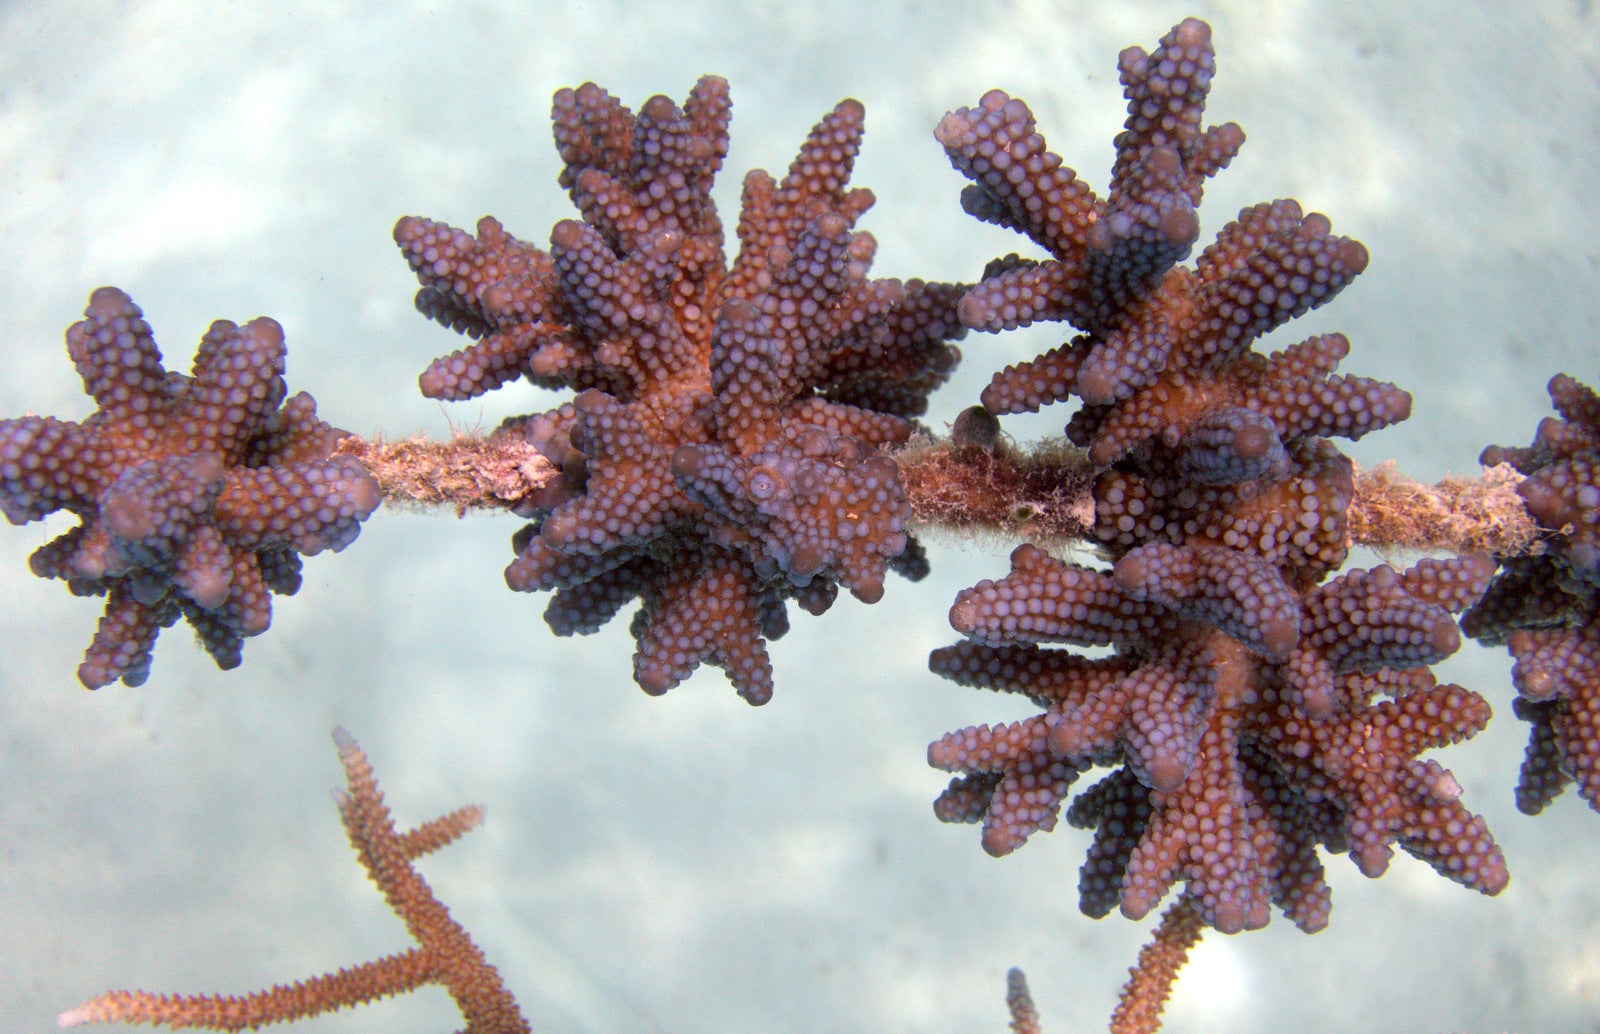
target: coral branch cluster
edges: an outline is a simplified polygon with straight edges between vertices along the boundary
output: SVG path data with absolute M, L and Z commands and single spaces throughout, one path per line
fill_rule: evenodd
M 722 667 L 741 696 L 755 705 L 771 698 L 772 673 L 765 642 L 785 633 L 787 599 L 816 615 L 831 606 L 840 585 L 868 604 L 882 597 L 886 569 L 920 578 L 926 562 L 904 528 L 910 513 L 896 467 L 879 449 L 906 441 L 931 392 L 955 364 L 960 286 L 867 278 L 875 242 L 851 227 L 872 202 L 871 192 L 846 186 L 861 140 L 864 111 L 857 101 L 843 101 L 814 128 L 781 182 L 756 169 L 745 178 L 735 261 L 724 260 L 722 227 L 709 191 L 727 149 L 730 108 L 726 82 L 707 76 L 680 107 L 657 95 L 635 115 L 593 83 L 557 93 L 553 109 L 554 136 L 564 164 L 560 179 L 583 217 L 555 225 L 548 252 L 518 240 L 486 217 L 474 235 L 420 218 L 400 219 L 394 236 L 421 282 L 418 310 L 477 340 L 432 364 L 420 378 L 425 395 L 468 399 L 523 375 L 534 384 L 580 392 L 567 406 L 508 423 L 500 433 L 531 444 L 563 474 L 519 511 L 535 520 L 518 535 L 506 582 L 518 591 L 554 590 L 545 618 L 556 634 L 593 633 L 637 597 L 635 678 L 648 693 L 665 693 L 704 662 Z
M 957 682 L 1026 695 L 1045 710 L 1031 719 L 955 731 L 930 746 L 929 763 L 957 775 L 935 806 L 941 819 L 982 823 L 984 848 L 1002 856 L 1056 823 L 1075 780 L 1096 765 L 1114 769 L 1068 807 L 1067 820 L 1096 834 L 1078 884 L 1084 912 L 1144 917 L 1176 883 L 1197 921 L 1228 933 L 1264 926 L 1274 905 L 1307 932 L 1326 925 L 1331 900 L 1317 848 L 1348 854 L 1365 875 L 1380 876 L 1397 845 L 1459 883 L 1493 895 L 1507 884 L 1505 860 L 1447 770 L 1421 753 L 1469 738 L 1488 722 L 1489 704 L 1466 688 L 1437 684 L 1428 668 L 1460 645 L 1454 615 L 1478 600 L 1498 565 L 1484 555 L 1344 572 L 1354 469 L 1329 437 L 1355 438 L 1408 417 L 1412 398 L 1394 385 L 1333 372 L 1351 347 L 1341 334 L 1320 335 L 1265 356 L 1252 349 L 1261 336 L 1335 296 L 1367 266 L 1366 250 L 1290 200 L 1251 206 L 1223 228 L 1190 269 L 1180 265 L 1197 236 L 1202 181 L 1226 165 L 1244 139 L 1234 124 L 1200 129 L 1214 59 L 1207 25 L 1191 18 L 1166 35 L 1154 52 L 1124 51 L 1120 70 L 1129 108 L 1106 200 L 1099 199 L 1046 146 L 1025 103 L 997 91 L 943 119 L 937 133 L 955 167 L 974 181 L 962 195 L 967 212 L 1026 234 L 1052 257 L 997 259 L 959 307 L 969 327 L 996 332 L 1040 320 L 1068 321 L 1079 333 L 1063 346 L 998 373 L 982 397 L 987 408 L 1005 414 L 1078 398 L 1066 434 L 1096 463 L 1094 536 L 1113 565 L 1108 571 L 1061 561 L 1028 544 L 1013 552 L 1011 574 L 960 592 L 949 618 L 966 641 L 933 653 L 931 669 Z M 1169 982 L 1137 973 L 1125 996 L 1142 999 Z M 1154 1029 L 1160 1001 L 1133 1010 L 1146 1018 L 1125 1029 Z M 1111 647 L 1109 655 L 1085 656 L 1058 646 Z
M 1229 932 L 1265 925 L 1271 903 L 1308 931 L 1326 925 L 1329 900 L 1316 847 L 1348 853 L 1366 875 L 1381 875 L 1395 843 L 1468 886 L 1493 894 L 1506 883 L 1505 864 L 1479 819 L 1464 809 L 1449 773 L 1417 754 L 1465 739 L 1487 724 L 1489 706 L 1470 690 L 1435 683 L 1426 668 L 1460 645 L 1452 614 L 1481 592 L 1495 566 L 1483 558 L 1422 562 L 1401 575 L 1387 567 L 1352 571 L 1298 595 L 1248 553 L 1154 545 L 1129 552 L 1110 573 L 1056 561 L 1029 545 L 1017 548 L 1010 576 L 963 591 L 952 610 L 952 622 L 969 640 L 934 652 L 932 669 L 961 683 L 1025 694 L 1046 708 L 1037 718 L 953 732 L 930 747 L 930 764 L 960 774 L 937 804 L 942 819 L 983 822 L 983 844 L 991 854 L 1008 854 L 1037 830 L 1054 828 L 1062 802 L 1078 776 L 1095 764 L 1121 767 L 1073 802 L 1068 820 L 1097 833 L 1079 883 L 1084 912 L 1100 917 L 1116 906 L 1133 919 L 1146 915 L 1176 881 L 1185 882 L 1207 924 Z M 1111 656 L 1088 658 L 1048 645 L 1115 646 Z
M 84 319 L 67 330 L 68 352 L 98 410 L 81 423 L 34 416 L 0 421 L 0 510 L 17 525 L 67 509 L 81 522 L 32 554 L 31 568 L 38 577 L 64 579 L 74 595 L 106 597 L 105 611 L 78 674 L 90 689 L 119 680 L 137 686 L 147 678 L 158 631 L 184 617 L 220 668 L 238 666 L 243 638 L 264 632 L 271 620 L 270 594 L 293 594 L 300 584 L 301 556 L 348 546 L 380 501 L 378 486 L 356 459 L 332 454 L 345 433 L 318 419 L 313 398 L 304 392 L 285 399 L 283 332 L 275 321 L 262 317 L 242 326 L 217 320 L 202 340 L 189 376 L 167 371 L 139 308 L 122 291 L 105 287 L 92 294 Z

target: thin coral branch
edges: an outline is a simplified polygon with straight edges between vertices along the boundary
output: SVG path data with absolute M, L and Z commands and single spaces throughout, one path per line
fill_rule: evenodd
M 431 958 L 417 948 L 403 953 L 317 977 L 243 995 L 168 995 L 137 991 L 114 991 L 105 993 L 57 1017 L 60 1027 L 116 1022 L 228 1031 L 246 1030 L 273 1023 L 290 1022 L 404 993 L 437 979 Z
M 336 794 L 344 826 L 364 868 L 419 945 L 409 951 L 325 975 L 240 996 L 218 995 L 177 996 L 139 991 L 111 991 L 98 996 L 58 1016 L 59 1026 L 117 1022 L 235 1031 L 310 1017 L 410 991 L 429 983 L 444 984 L 467 1021 L 466 1034 L 527 1034 L 530 1028 L 494 968 L 410 863 L 416 858 L 448 844 L 482 822 L 483 808 L 468 805 L 402 833 L 395 826 L 365 755 L 353 738 L 341 727 L 333 733 L 347 777 L 347 792 Z
M 1014 967 L 1007 972 L 1007 1003 L 1011 1018 L 1010 1027 L 1013 1034 L 1042 1034 L 1039 1017 L 1028 987 L 1025 975 L 1021 969 Z
M 1153 1034 L 1161 1028 L 1161 1017 L 1172 987 L 1192 948 L 1199 941 L 1204 930 L 1203 918 L 1191 895 L 1185 893 L 1164 914 L 1148 943 L 1141 949 L 1135 966 L 1130 968 L 1130 979 L 1121 992 L 1110 1026 L 1111 1034 Z M 1011 1019 L 1010 1028 L 1013 1034 L 1042 1034 L 1042 1026 L 1024 974 L 1019 968 L 1012 968 L 1007 975 L 1007 1004 Z
M 1135 966 L 1130 969 L 1130 979 L 1122 991 L 1111 1024 L 1112 1034 L 1150 1034 L 1160 1029 L 1162 1014 L 1173 984 L 1191 949 L 1199 941 L 1204 929 L 1201 913 L 1195 906 L 1193 896 L 1185 894 L 1165 912 L 1150 941 L 1141 949 Z

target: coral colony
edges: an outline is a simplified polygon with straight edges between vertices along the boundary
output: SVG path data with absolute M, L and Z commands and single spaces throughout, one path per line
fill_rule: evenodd
M 594 632 L 633 602 L 634 680 L 659 695 L 710 663 L 753 705 L 774 692 L 766 642 L 787 632 L 789 600 L 814 615 L 833 605 L 841 586 L 866 604 L 881 598 L 887 570 L 916 579 L 928 564 L 910 531 L 920 523 L 1005 531 L 1019 539 L 1009 572 L 960 592 L 948 616 L 962 641 L 933 652 L 931 670 L 958 683 L 1025 695 L 1041 712 L 1020 722 L 955 730 L 928 747 L 930 764 L 955 776 L 934 807 L 940 820 L 980 824 L 983 849 L 1003 856 L 1064 819 L 1095 834 L 1078 882 L 1083 912 L 1141 917 L 1170 900 L 1112 1019 L 1113 1031 L 1152 1031 L 1189 950 L 1207 926 L 1228 933 L 1265 926 L 1275 908 L 1307 932 L 1331 918 L 1323 855 L 1341 854 L 1376 878 L 1399 847 L 1465 887 L 1493 895 L 1508 882 L 1506 862 L 1449 771 L 1425 753 L 1470 738 L 1490 720 L 1486 699 L 1431 674 L 1466 633 L 1514 653 L 1515 711 L 1533 729 L 1516 800 L 1536 813 L 1568 784 L 1600 808 L 1600 395 L 1564 374 L 1549 384 L 1556 411 L 1527 448 L 1489 447 L 1484 482 L 1429 489 L 1356 473 L 1336 444 L 1408 418 L 1413 398 L 1397 386 L 1337 371 L 1352 345 L 1329 333 L 1262 355 L 1256 339 L 1337 295 L 1367 264 L 1366 249 L 1290 199 L 1252 205 L 1223 227 L 1190 267 L 1203 188 L 1245 141 L 1237 125 L 1201 125 L 1214 59 L 1208 26 L 1193 18 L 1119 61 L 1129 112 L 1104 198 L 1048 149 L 1026 103 L 996 90 L 943 118 L 934 133 L 967 185 L 960 200 L 968 214 L 1024 234 L 1049 257 L 994 259 L 974 286 L 869 278 L 874 239 L 854 228 L 873 196 L 848 184 L 865 112 L 847 99 L 815 125 L 784 178 L 747 174 L 730 262 L 710 188 L 728 148 L 728 85 L 704 77 L 681 106 L 657 95 L 635 114 L 593 83 L 555 94 L 553 132 L 577 218 L 556 223 L 545 250 L 483 218 L 473 234 L 417 217 L 400 219 L 394 237 L 421 284 L 419 311 L 471 339 L 421 375 L 425 395 L 467 400 L 518 378 L 574 393 L 560 408 L 509 421 L 482 443 L 365 443 L 322 423 L 308 394 L 286 397 L 282 332 L 270 319 L 211 327 L 188 375 L 167 372 L 139 310 L 122 292 L 102 287 L 67 336 L 69 354 L 99 410 L 80 424 L 33 416 L 0 422 L 0 508 L 18 525 L 65 508 L 82 522 L 33 554 L 32 569 L 106 605 L 78 676 L 89 687 L 145 681 L 157 632 L 183 616 L 224 669 L 270 621 L 270 594 L 295 592 L 301 556 L 347 545 L 383 495 L 510 509 L 526 519 L 505 577 L 512 590 L 549 592 L 544 618 L 558 636 Z M 62 1023 L 141 1022 L 231 1030 L 333 1010 L 436 981 L 448 987 L 473 1032 L 529 1029 L 495 971 L 410 864 L 477 824 L 473 808 L 397 834 L 360 748 L 336 735 L 350 784 L 339 808 L 361 862 L 418 943 L 410 952 L 243 998 L 109 992 L 62 1015 Z M 959 358 L 953 340 L 1044 321 L 1071 325 L 1064 345 L 1002 371 L 942 441 L 915 422 Z M 1000 438 L 997 417 L 1076 398 L 1063 442 L 1021 452 Z M 1443 553 L 1405 568 L 1342 569 L 1354 540 Z M 1040 1029 L 1025 981 L 1014 970 L 1007 991 L 1014 1031 Z M 1102 563 L 1068 563 L 1051 552 L 1070 540 L 1095 546 Z

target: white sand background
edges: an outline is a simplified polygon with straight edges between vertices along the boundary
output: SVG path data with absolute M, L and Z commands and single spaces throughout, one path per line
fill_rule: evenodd
M 552 91 L 593 78 L 635 108 L 657 91 L 679 99 L 707 71 L 733 82 L 733 146 L 717 192 L 730 227 L 745 168 L 784 169 L 809 126 L 844 95 L 866 103 L 869 130 L 855 180 L 879 199 L 860 225 L 879 237 L 878 276 L 972 279 L 988 257 L 1031 245 L 959 212 L 960 187 L 930 132 L 940 115 L 998 85 L 1031 101 L 1054 150 L 1102 188 L 1124 113 L 1115 59 L 1192 12 L 1212 20 L 1219 57 L 1209 121 L 1237 120 L 1250 137 L 1239 159 L 1206 190 L 1206 237 L 1248 203 L 1291 195 L 1370 247 L 1371 267 L 1331 307 L 1274 335 L 1273 346 L 1339 328 L 1355 343 L 1344 371 L 1393 379 L 1415 393 L 1414 418 L 1351 449 L 1367 465 L 1392 456 L 1417 477 L 1471 472 L 1485 443 L 1525 444 L 1548 407 L 1543 384 L 1557 370 L 1600 381 L 1600 18 L 1586 2 L 883 3 L 209 4 L 0 4 L 0 413 L 88 414 L 61 338 L 96 285 L 119 284 L 143 306 L 170 363 L 184 369 L 209 320 L 273 315 L 287 328 L 290 390 L 311 390 L 327 420 L 362 433 L 445 435 L 555 403 L 521 386 L 470 404 L 438 405 L 417 395 L 415 374 L 461 341 L 412 311 L 415 284 L 389 238 L 396 216 L 420 213 L 466 226 L 486 212 L 538 243 L 572 208 L 558 187 L 547 119 Z M 776 698 L 752 710 L 713 668 L 658 701 L 631 684 L 625 619 L 591 638 L 556 640 L 541 622 L 543 600 L 507 593 L 501 578 L 515 519 L 382 511 L 344 554 L 319 557 L 235 673 L 219 673 L 181 627 L 162 636 L 149 683 L 85 693 L 73 674 L 100 607 L 27 575 L 26 556 L 69 522 L 0 530 L 0 1030 L 52 1030 L 56 1013 L 107 987 L 241 992 L 405 949 L 409 940 L 355 865 L 326 793 L 340 778 L 328 730 L 341 722 L 366 746 L 401 821 L 419 821 L 471 800 L 488 805 L 487 826 L 423 864 L 427 877 L 501 970 L 537 1031 L 1002 1031 L 1004 970 L 1024 966 L 1051 1034 L 1101 1029 L 1148 925 L 1079 915 L 1075 879 L 1089 834 L 1058 829 L 999 862 L 982 854 L 975 829 L 937 824 L 928 805 L 947 779 L 924 765 L 925 744 L 950 728 L 1025 715 L 1026 703 L 951 685 L 925 673 L 927 650 L 953 640 L 944 615 L 957 588 L 1006 569 L 1003 547 L 934 550 L 935 575 L 868 608 L 847 599 L 775 644 Z M 1376 882 L 1331 858 L 1336 905 L 1330 930 L 1306 938 L 1278 915 L 1266 931 L 1204 940 L 1169 1008 L 1170 1031 L 1600 1031 L 1600 819 L 1570 794 L 1535 821 L 1510 804 L 1525 731 L 1511 716 L 1507 657 L 1469 646 L 1442 673 L 1487 694 L 1499 715 L 1487 734 L 1442 754 L 1505 847 L 1514 881 L 1498 899 L 1482 899 L 1402 857 Z M 968 338 L 961 375 L 935 398 L 929 423 L 943 427 L 1000 366 L 1057 343 L 1062 330 Z M 301 1031 L 453 1031 L 460 1023 L 443 991 L 300 1024 Z M 1060 430 L 1064 411 L 1006 423 L 1023 440 Z

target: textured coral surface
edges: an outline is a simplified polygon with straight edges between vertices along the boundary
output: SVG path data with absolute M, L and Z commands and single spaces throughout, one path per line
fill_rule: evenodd
M 518 591 L 555 590 L 545 618 L 556 634 L 594 633 L 636 597 L 634 677 L 648 693 L 665 693 L 705 662 L 723 668 L 739 694 L 755 705 L 771 698 L 773 678 L 765 642 L 785 633 L 789 598 L 814 615 L 830 607 L 841 585 L 868 604 L 882 597 L 886 569 L 919 578 L 927 568 L 920 548 L 904 531 L 909 512 L 895 465 L 878 450 L 903 442 L 956 359 L 958 285 L 866 278 L 876 242 L 851 227 L 872 202 L 871 192 L 846 185 L 861 142 L 864 110 L 846 99 L 815 126 L 781 182 L 758 169 L 745 176 L 735 261 L 724 260 L 722 226 L 709 191 L 728 148 L 729 98 L 725 81 L 706 76 L 680 107 L 658 94 L 633 113 L 593 83 L 556 93 L 552 115 L 564 186 L 583 217 L 555 225 L 547 252 L 510 236 L 492 217 L 480 221 L 476 235 L 416 217 L 400 219 L 394 236 L 421 281 L 418 310 L 476 341 L 432 364 L 420 377 L 423 393 L 441 399 L 469 399 L 516 378 L 580 392 L 570 405 L 508 424 L 500 433 L 525 436 L 564 474 L 525 515 L 536 519 L 517 538 L 506 581 Z
M 1235 123 L 1199 128 L 1215 64 L 1208 25 L 1190 18 L 1172 30 L 1152 55 L 1134 47 L 1122 52 L 1120 69 L 1129 111 L 1106 199 L 1099 198 L 1046 145 L 1027 104 L 996 89 L 976 106 L 947 114 L 936 131 L 953 165 L 974 182 L 961 195 L 967 213 L 1024 234 L 1051 254 L 1043 261 L 1012 255 L 992 262 L 983 281 L 963 298 L 959 314 L 968 326 L 993 332 L 1041 321 L 1067 321 L 1081 333 L 1066 344 L 996 375 L 982 397 L 995 414 L 1029 411 L 1075 396 L 1083 401 L 1067 431 L 1103 465 L 1133 454 L 1194 484 L 1221 485 L 1286 478 L 1285 442 L 1305 436 L 1356 437 L 1409 416 L 1409 394 L 1368 378 L 1332 376 L 1350 346 L 1340 334 L 1318 336 L 1267 358 L 1249 350 L 1258 337 L 1332 298 L 1368 265 L 1362 244 L 1331 233 L 1330 220 L 1287 199 L 1248 207 L 1221 230 L 1191 268 L 1177 266 L 1198 238 L 1202 188 L 1239 150 L 1245 135 Z
M 135 686 L 147 679 L 156 634 L 183 616 L 220 668 L 238 666 L 243 638 L 265 632 L 271 617 L 270 594 L 293 594 L 300 585 L 301 556 L 348 546 L 379 502 L 378 487 L 357 460 L 330 454 L 343 433 L 317 418 L 314 399 L 304 392 L 285 399 L 283 329 L 265 317 L 241 326 L 217 320 L 202 340 L 189 376 L 166 371 L 143 314 L 127 295 L 113 287 L 94 292 L 82 320 L 67 331 L 68 352 L 98 410 L 82 423 L 32 416 L 0 421 L 0 509 L 14 525 L 67 509 L 81 522 L 35 552 L 29 562 L 36 576 L 64 579 L 75 596 L 106 596 L 106 610 L 77 675 L 91 689 L 119 680 Z
M 1483 600 L 1462 620 L 1465 632 L 1487 643 L 1505 643 L 1516 659 L 1511 676 L 1520 695 L 1515 702 L 1516 714 L 1533 726 L 1517 789 L 1517 806 L 1526 813 L 1537 814 L 1572 782 L 1588 805 L 1600 811 L 1600 394 L 1569 376 L 1559 374 L 1549 382 L 1548 390 L 1558 416 L 1542 421 L 1530 448 L 1489 447 L 1481 457 L 1485 466 L 1507 463 L 1528 477 L 1518 487 L 1530 513 L 1549 531 L 1544 555 L 1507 560 L 1505 572 L 1491 584 Z
M 1093 765 L 1123 766 L 1074 801 L 1068 821 L 1098 832 L 1079 880 L 1082 910 L 1097 917 L 1117 905 L 1133 919 L 1146 915 L 1176 880 L 1186 884 L 1207 923 L 1228 932 L 1266 924 L 1270 902 L 1308 931 L 1325 926 L 1330 901 L 1316 847 L 1348 854 L 1367 876 L 1381 875 L 1396 844 L 1461 883 L 1494 894 L 1507 882 L 1504 861 L 1482 823 L 1459 803 L 1460 788 L 1442 767 L 1416 754 L 1468 738 L 1486 725 L 1490 709 L 1480 696 L 1457 686 L 1435 684 L 1426 667 L 1453 652 L 1461 641 L 1450 615 L 1479 594 L 1495 566 L 1486 560 L 1424 561 L 1402 575 L 1387 567 L 1350 571 L 1298 597 L 1246 554 L 1215 550 L 1201 560 L 1226 563 L 1230 570 L 1192 579 L 1200 594 L 1173 591 L 1183 576 L 1151 567 L 1186 555 L 1165 545 L 1132 552 L 1109 573 L 1068 565 L 1025 545 L 1013 554 L 1011 576 L 963 591 L 952 609 L 952 623 L 969 641 L 934 652 L 932 670 L 964 684 L 1025 694 L 1047 708 L 1036 719 L 954 732 L 929 747 L 930 764 L 959 774 L 935 808 L 945 820 L 983 822 L 983 845 L 994 855 L 1015 850 L 1036 830 L 1051 829 L 1076 778 Z M 1090 659 L 1046 645 L 1116 646 L 1112 656 Z M 1204 591 L 1230 582 L 1235 592 L 1225 597 Z

